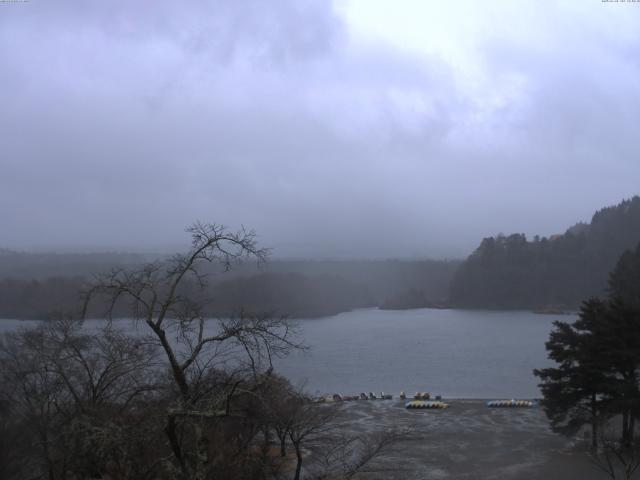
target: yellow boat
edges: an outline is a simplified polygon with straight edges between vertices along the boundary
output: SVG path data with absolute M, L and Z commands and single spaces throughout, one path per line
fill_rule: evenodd
M 431 401 L 413 400 L 415 401 L 410 401 L 405 404 L 406 409 L 445 409 L 449 407 L 449 404 L 439 401 Z

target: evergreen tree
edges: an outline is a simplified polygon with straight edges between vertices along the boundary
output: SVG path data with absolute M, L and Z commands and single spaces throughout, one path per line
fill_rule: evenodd
M 609 277 L 609 296 L 630 306 L 636 309 L 640 309 L 640 243 L 635 250 L 628 250 L 623 253 Z
M 588 422 L 592 425 L 592 445 L 596 447 L 598 424 L 616 416 L 622 418 L 621 439 L 622 445 L 631 445 L 634 439 L 636 419 L 640 416 L 640 245 L 633 251 L 627 251 L 620 258 L 610 276 L 609 289 L 609 298 L 605 301 L 593 298 L 583 303 L 578 319 L 574 323 L 556 322 L 546 346 L 550 358 L 557 363 L 556 367 L 533 371 L 541 380 L 541 387 L 544 398 L 543 405 L 554 429 L 563 433 L 571 434 Z
M 634 248 L 640 240 L 640 197 L 636 196 L 619 204 L 595 213 L 590 223 L 579 223 L 567 229 L 565 233 L 528 241 L 523 234 L 501 235 L 484 239 L 478 247 L 459 268 L 451 282 L 449 295 L 452 305 L 468 308 L 489 308 L 562 310 L 578 308 L 582 300 L 589 297 L 606 295 L 607 278 L 619 257 L 626 249 Z M 622 269 L 613 281 L 617 290 L 622 288 L 619 283 L 626 285 L 625 297 L 634 296 L 640 305 L 640 256 L 630 252 L 624 263 L 628 271 Z
M 551 332 L 549 341 L 545 344 L 550 358 L 557 363 L 558 367 L 534 370 L 534 374 L 542 379 L 541 388 L 544 397 L 543 406 L 554 430 L 567 435 L 572 435 L 586 424 L 590 424 L 592 431 L 592 446 L 597 447 L 598 424 L 607 404 L 611 389 L 611 372 L 608 366 L 602 363 L 602 346 L 595 332 L 607 319 L 607 305 L 599 299 L 592 298 L 583 303 L 578 320 L 573 323 L 555 322 L 555 330 Z

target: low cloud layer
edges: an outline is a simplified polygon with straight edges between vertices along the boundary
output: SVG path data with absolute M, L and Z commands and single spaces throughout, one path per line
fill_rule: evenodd
M 323 0 L 180 2 L 171 1 L 55 2 L 0 3 L 0 245 L 16 248 L 172 249 L 185 242 L 183 227 L 197 219 L 256 229 L 264 245 L 274 247 L 276 256 L 438 257 L 467 255 L 483 236 L 512 231 L 548 235 L 589 217 L 593 210 L 639 192 L 640 58 L 640 4 L 518 2 L 519 8 L 500 8 L 505 2 L 489 2 L 483 11 L 469 1 L 432 11 L 421 2 L 400 2 L 385 20 L 383 2 L 327 2 Z

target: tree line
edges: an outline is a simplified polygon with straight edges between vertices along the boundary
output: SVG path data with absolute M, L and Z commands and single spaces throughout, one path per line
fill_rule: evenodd
M 208 276 L 210 301 L 207 312 L 211 317 L 235 315 L 242 309 L 257 312 L 267 312 L 299 318 L 308 318 L 330 315 L 358 308 L 386 305 L 394 308 L 423 307 L 433 301 L 440 301 L 447 296 L 450 280 L 459 263 L 450 261 L 417 260 L 413 261 L 385 260 L 271 260 L 259 269 L 253 261 L 235 265 L 232 270 L 223 274 L 210 266 L 204 265 L 201 272 Z M 78 293 L 95 275 L 110 268 L 140 268 L 145 264 L 143 255 L 95 254 L 76 255 L 32 254 L 0 251 L 0 318 L 29 319 L 55 318 L 61 312 L 79 311 L 80 299 Z M 199 285 L 186 281 L 182 290 L 198 291 Z M 168 256 L 150 257 L 148 261 L 168 261 Z M 127 315 L 126 308 L 120 308 L 119 315 Z
M 568 229 L 564 234 L 541 238 L 537 236 L 529 242 L 524 234 L 501 235 L 484 239 L 479 246 L 458 269 L 451 283 L 450 298 L 452 304 L 459 307 L 518 309 L 522 308 L 541 309 L 575 309 L 585 297 L 603 295 L 607 286 L 607 277 L 619 257 L 626 249 L 633 248 L 640 239 L 640 197 L 636 196 L 617 205 L 597 211 L 589 224 L 580 223 Z
M 207 295 L 212 299 L 206 308 L 206 314 L 211 317 L 237 315 L 242 309 L 254 312 L 269 312 L 279 315 L 287 315 L 298 318 L 307 318 L 330 315 L 356 308 L 377 306 L 366 288 L 334 275 L 307 276 L 299 273 L 262 273 L 254 276 L 233 278 L 208 285 Z M 79 293 L 91 279 L 83 277 L 49 277 L 51 278 L 26 280 L 12 278 L 0 280 L 0 318 L 27 319 L 51 319 L 63 312 L 80 312 L 82 303 Z M 196 282 L 189 280 L 180 287 L 185 294 L 196 294 L 201 287 Z M 126 305 L 118 305 L 114 311 L 115 316 L 125 316 L 129 313 Z M 102 307 L 93 305 L 90 314 L 99 315 Z

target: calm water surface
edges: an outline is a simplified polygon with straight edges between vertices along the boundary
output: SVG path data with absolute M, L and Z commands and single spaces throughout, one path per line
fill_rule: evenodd
M 554 320 L 573 321 L 573 316 L 539 315 L 523 311 L 485 311 L 424 309 L 400 311 L 365 309 L 320 319 L 299 321 L 301 333 L 310 348 L 308 352 L 296 353 L 276 363 L 277 369 L 295 382 L 305 382 L 308 391 L 320 393 L 334 392 L 348 394 L 381 390 L 390 393 L 424 391 L 460 398 L 539 397 L 540 393 L 531 370 L 549 365 L 544 347 Z
M 424 391 L 460 398 L 532 398 L 541 396 L 531 370 L 549 365 L 544 347 L 554 320 L 573 321 L 573 316 L 538 315 L 523 311 L 485 311 L 424 309 L 401 311 L 386 311 L 374 309 L 364 309 L 318 319 L 298 321 L 300 334 L 309 349 L 304 352 L 298 352 L 276 362 L 276 370 L 288 377 L 296 384 L 304 384 L 309 392 L 318 394 L 333 393 L 352 394 L 369 391 L 390 393 Z M 20 326 L 36 323 L 7 320 L 0 320 L 0 332 L 14 330 Z

